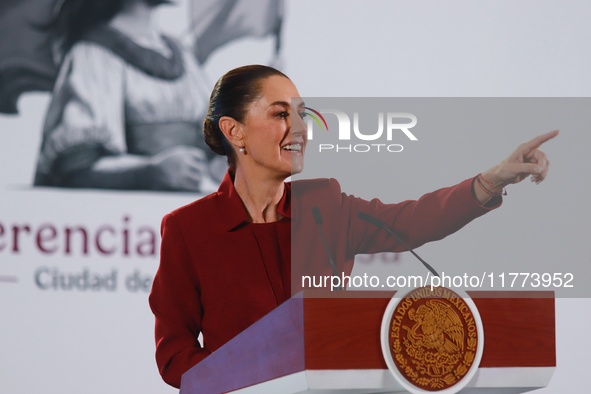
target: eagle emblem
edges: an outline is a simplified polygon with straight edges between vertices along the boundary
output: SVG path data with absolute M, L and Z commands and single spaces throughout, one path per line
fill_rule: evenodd
M 462 323 L 457 313 L 452 309 L 450 305 L 440 300 L 429 300 L 424 304 L 419 306 L 416 311 L 412 308 L 409 312 L 409 319 L 416 322 L 408 331 L 407 338 L 412 345 L 416 347 L 424 347 L 428 349 L 434 349 L 439 353 L 443 353 L 449 356 L 456 354 L 463 350 L 464 346 L 463 342 L 464 332 Z
M 456 384 L 464 377 L 474 362 L 478 340 L 475 319 L 465 300 L 450 290 L 438 291 L 436 296 L 427 288 L 420 288 L 413 291 L 400 301 L 395 309 L 390 322 L 390 351 L 396 367 L 405 378 L 414 385 L 424 390 L 435 391 L 443 390 Z

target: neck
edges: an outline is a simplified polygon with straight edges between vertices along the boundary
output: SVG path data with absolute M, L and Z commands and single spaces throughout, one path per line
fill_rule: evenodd
M 267 177 L 259 172 L 250 174 L 238 167 L 236 171 L 234 182 L 234 186 L 244 205 L 248 213 L 250 221 L 254 223 L 261 223 L 276 222 L 282 218 L 277 212 L 277 208 L 280 200 L 283 195 L 285 186 L 282 179 Z
M 152 25 L 152 16 L 154 8 L 146 4 L 142 1 L 135 1 L 126 6 L 120 13 L 113 18 L 109 24 L 114 28 L 133 38 L 144 39 L 151 39 L 154 31 Z

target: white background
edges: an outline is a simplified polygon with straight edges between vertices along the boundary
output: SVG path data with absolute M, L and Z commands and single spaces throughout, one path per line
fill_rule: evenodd
M 283 57 L 285 69 L 304 96 L 425 96 L 532 97 L 589 96 L 591 91 L 591 31 L 588 20 L 591 8 L 586 1 L 394 1 L 292 0 L 287 2 Z M 162 383 L 153 360 L 153 320 L 147 304 L 147 292 L 127 292 L 120 280 L 137 269 L 148 276 L 156 271 L 157 259 L 113 257 L 43 256 L 32 247 L 34 240 L 24 238 L 20 255 L 0 250 L 0 275 L 15 275 L 19 283 L 0 283 L 0 393 L 60 392 L 65 393 L 157 393 L 176 392 Z M 161 215 L 198 197 L 186 194 L 77 191 L 30 188 L 40 140 L 40 131 L 48 99 L 48 94 L 27 94 L 19 103 L 20 117 L 0 116 L 0 223 L 7 225 L 27 223 L 37 226 L 50 222 L 59 226 L 82 224 L 95 228 L 103 224 L 119 225 L 124 215 L 131 216 L 132 228 L 145 225 L 158 229 Z M 519 224 L 535 252 L 535 240 L 527 237 L 544 232 L 545 216 L 564 227 L 546 229 L 556 234 L 553 249 L 561 248 L 561 240 L 580 238 L 580 246 L 564 254 L 582 264 L 591 264 L 591 252 L 584 240 L 589 238 L 589 166 L 587 147 L 591 145 L 590 134 L 565 131 L 547 147 L 553 167 L 548 181 L 538 187 L 528 184 L 514 187 L 500 218 L 477 224 L 472 228 L 424 250 L 430 256 L 458 253 L 460 246 L 475 233 L 488 236 L 478 241 L 485 247 L 473 253 L 497 253 L 502 246 L 495 237 L 511 240 L 507 232 Z M 521 142 L 547 130 L 506 130 L 495 136 L 477 134 L 466 144 L 449 137 L 448 154 L 418 167 L 392 173 L 393 183 L 418 178 L 408 196 L 453 182 L 495 163 Z M 588 390 L 585 382 L 587 358 L 591 345 L 587 337 L 591 302 L 587 299 L 557 299 L 556 314 L 558 367 L 550 385 L 539 393 L 582 393 Z M 72 272 L 85 268 L 104 273 L 117 269 L 121 286 L 116 293 L 55 292 L 38 290 L 32 277 L 38 266 L 49 266 Z M 235 43 L 217 53 L 205 67 L 212 81 L 231 67 L 253 62 L 265 62 L 272 57 L 272 41 L 248 39 Z M 160 23 L 165 30 L 180 34 L 183 30 L 185 2 L 174 8 L 162 9 Z M 538 247 L 548 247 L 548 237 Z

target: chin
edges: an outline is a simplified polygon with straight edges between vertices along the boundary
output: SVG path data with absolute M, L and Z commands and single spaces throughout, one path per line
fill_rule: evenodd
M 303 165 L 299 165 L 297 166 L 293 166 L 291 170 L 291 175 L 295 175 L 301 173 L 303 170 Z
M 304 168 L 304 163 L 303 156 L 299 156 L 301 157 L 296 157 L 291 160 L 291 166 L 290 166 L 292 174 L 296 174 L 302 172 Z

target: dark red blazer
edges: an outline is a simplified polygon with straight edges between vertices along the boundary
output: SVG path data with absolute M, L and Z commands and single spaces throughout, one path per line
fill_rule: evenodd
M 155 317 L 156 359 L 162 378 L 172 386 L 179 387 L 182 374 L 284 301 L 277 295 L 266 271 L 260 250 L 247 222 L 247 214 L 228 174 L 227 175 L 217 192 L 178 209 L 165 216 L 162 223 L 161 259 L 149 300 Z M 385 231 L 358 218 L 358 212 L 366 212 L 385 222 L 413 247 L 442 238 L 456 231 L 475 218 L 500 205 L 500 198 L 485 207 L 479 204 L 472 194 L 473 177 L 451 187 L 428 193 L 416 201 L 406 201 L 396 204 L 385 204 L 376 199 L 369 201 L 342 193 L 338 182 L 332 178 L 287 183 L 277 211 L 284 219 L 277 223 L 279 245 L 284 261 L 291 265 L 292 294 L 298 293 L 302 275 L 331 275 L 332 271 L 312 210 L 315 206 L 321 214 L 323 230 L 339 271 L 350 275 L 355 254 L 405 250 L 395 239 Z M 203 332 L 203 349 L 196 339 Z

